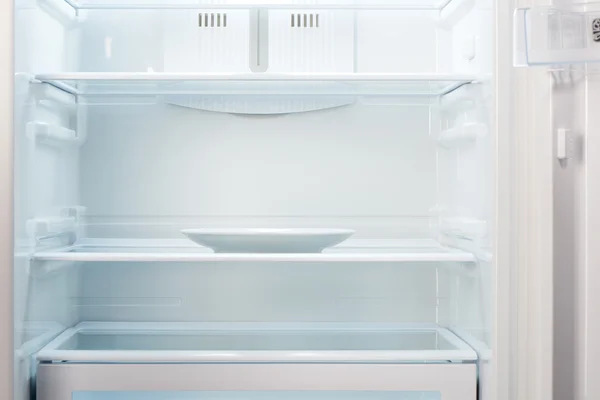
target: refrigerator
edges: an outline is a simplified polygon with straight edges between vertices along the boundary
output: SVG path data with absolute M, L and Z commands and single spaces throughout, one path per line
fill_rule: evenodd
M 18 400 L 314 400 L 492 400 L 593 399 L 600 395 L 594 381 L 598 318 L 594 312 L 597 281 L 594 230 L 600 219 L 593 206 L 599 196 L 593 178 L 600 169 L 594 136 L 597 75 L 593 62 L 600 60 L 600 3 L 481 0 L 6 0 L 1 3 L 2 103 L 0 206 L 1 224 L 0 397 Z

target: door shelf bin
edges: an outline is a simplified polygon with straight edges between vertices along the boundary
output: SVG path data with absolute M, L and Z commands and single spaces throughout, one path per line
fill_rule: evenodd
M 435 325 L 420 325 L 302 324 L 120 323 L 90 323 L 81 324 L 64 332 L 38 354 L 37 391 L 44 400 L 71 400 L 74 392 L 115 391 L 329 391 L 368 391 L 439 392 L 444 400 L 476 400 L 476 353 L 451 332 Z
M 563 8 L 558 8 L 541 6 L 537 7 L 517 9 L 514 15 L 514 66 L 535 66 L 586 63 L 591 62 L 600 62 L 600 1 Z

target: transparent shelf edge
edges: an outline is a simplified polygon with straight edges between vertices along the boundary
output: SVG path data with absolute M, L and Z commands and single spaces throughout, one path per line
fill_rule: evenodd
M 46 83 L 71 94 L 87 96 L 124 95 L 203 95 L 207 96 L 240 95 L 336 95 L 341 96 L 370 95 L 382 95 L 439 96 L 447 94 L 467 84 L 488 80 L 489 75 L 467 74 L 387 74 L 365 73 L 319 74 L 223 74 L 151 73 L 58 73 L 56 74 L 39 74 L 32 78 L 34 82 Z
M 297 262 L 301 263 L 312 262 L 354 263 L 367 262 L 439 262 L 476 263 L 476 257 L 471 253 L 444 247 L 433 241 L 424 241 L 420 243 L 412 241 L 379 241 L 375 240 L 355 241 L 326 250 L 322 253 L 300 253 L 296 254 L 276 253 L 214 253 L 210 250 L 194 244 L 188 245 L 186 240 L 177 240 L 89 240 L 59 249 L 32 253 L 31 259 L 35 261 L 110 262 Z
M 478 359 L 475 351 L 451 331 L 433 324 L 330 324 L 326 323 L 310 324 L 246 324 L 161 323 L 120 323 L 82 322 L 74 327 L 66 330 L 38 353 L 37 360 L 45 362 L 57 361 L 90 362 L 170 362 L 190 363 L 203 362 L 376 362 L 438 362 L 461 361 L 473 362 Z M 77 334 L 100 335 L 153 335 L 192 336 L 199 334 L 212 334 L 211 333 L 249 334 L 255 335 L 276 333 L 286 335 L 290 334 L 315 335 L 326 333 L 371 334 L 438 334 L 451 345 L 450 349 L 355 350 L 236 350 L 232 349 L 220 350 L 154 350 L 150 349 L 136 350 L 116 350 L 106 349 L 100 350 L 62 349 L 61 347 L 74 339 Z
M 462 0 L 396 0 L 380 1 L 354 0 L 336 1 L 326 0 L 317 1 L 312 3 L 304 1 L 255 1 L 241 1 L 237 0 L 220 3 L 208 0 L 168 2 L 164 1 L 148 0 L 120 2 L 114 1 L 82 0 L 64 0 L 66 4 L 77 10 L 97 10 L 128 9 L 132 10 L 139 9 L 250 9 L 254 8 L 277 9 L 312 9 L 335 10 L 407 10 L 440 11 L 452 3 L 458 3 Z
M 33 259 L 37 261 L 62 261 L 85 262 L 303 262 L 343 262 L 347 263 L 374 262 L 457 262 L 472 263 L 476 261 L 473 256 L 467 253 L 463 254 L 458 253 L 444 254 L 410 253 L 356 254 L 349 253 L 345 254 L 238 254 L 216 253 L 200 254 L 178 253 L 148 253 L 144 254 L 136 253 L 107 253 L 59 252 L 41 252 L 33 254 Z

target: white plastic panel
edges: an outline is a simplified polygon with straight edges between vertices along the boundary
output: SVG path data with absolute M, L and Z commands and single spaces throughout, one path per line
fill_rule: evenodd
M 268 71 L 273 73 L 288 72 L 347 73 L 354 72 L 354 56 L 355 20 L 354 13 L 350 11 L 337 11 L 306 9 L 296 9 L 297 10 L 273 11 L 269 12 L 269 62 Z
M 441 72 L 438 68 L 438 32 L 436 22 L 436 15 L 430 12 L 418 11 L 389 12 L 381 11 L 365 11 L 356 14 L 356 71 L 367 73 L 395 73 L 400 72 L 421 74 Z
M 78 46 L 73 52 L 77 62 L 76 69 L 69 69 L 79 71 L 134 72 L 163 71 L 166 51 L 165 45 L 172 44 L 172 39 L 177 37 L 185 22 L 190 22 L 185 11 L 172 10 L 163 12 L 154 10 L 136 11 L 125 10 L 117 13 L 109 12 L 80 12 L 80 22 L 77 29 L 69 31 L 70 35 L 79 37 Z M 192 41 L 195 37 L 191 37 L 177 47 L 184 47 L 190 53 L 186 62 L 191 63 L 194 52 L 198 51 L 197 44 Z M 172 16 L 180 16 L 180 25 L 172 25 Z M 174 57 L 178 54 L 177 50 L 170 50 L 168 54 Z M 167 35 L 165 29 L 174 29 L 173 35 Z M 186 64 L 182 64 L 181 68 L 185 68 Z M 54 72 L 64 71 L 55 69 Z M 193 25 L 197 27 L 197 20 Z
M 167 398 L 171 400 L 232 400 L 242 398 L 249 400 L 272 400 L 284 398 L 292 400 L 338 400 L 342 398 L 346 400 L 442 400 L 440 391 L 393 391 L 379 392 L 369 391 L 365 392 L 339 391 L 324 392 L 312 391 L 294 391 L 252 392 L 246 391 L 242 393 L 222 391 L 205 392 L 199 391 L 146 392 L 116 391 L 106 392 L 80 391 L 73 393 L 73 400 L 163 400 Z
M 181 72 L 194 73 L 210 72 L 231 73 L 250 72 L 249 63 L 250 41 L 249 30 L 250 19 L 248 10 L 222 10 L 216 9 L 204 13 L 196 11 L 182 10 L 163 13 L 164 23 L 163 36 L 164 56 L 163 72 Z
M 514 17 L 514 47 L 515 58 L 514 62 L 515 66 L 569 64 L 600 61 L 600 3 L 592 2 L 568 8 L 536 7 L 516 10 Z
M 277 364 L 215 365 L 155 364 L 105 365 L 64 363 L 60 364 L 41 364 L 38 375 L 38 396 L 47 400 L 71 400 L 74 392 L 83 391 L 240 391 L 246 393 L 250 391 L 326 391 L 330 393 L 337 391 L 409 391 L 416 392 L 439 391 L 443 400 L 476 400 L 476 368 L 475 364 L 447 365 L 388 365 L 376 364 L 366 365 L 340 364 L 318 365 Z

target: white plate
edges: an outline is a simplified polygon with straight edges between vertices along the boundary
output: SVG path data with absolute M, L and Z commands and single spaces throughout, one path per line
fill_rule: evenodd
M 180 231 L 196 243 L 210 248 L 219 253 L 318 253 L 329 247 L 335 246 L 353 235 L 356 231 L 345 229 L 187 229 Z

